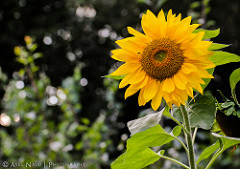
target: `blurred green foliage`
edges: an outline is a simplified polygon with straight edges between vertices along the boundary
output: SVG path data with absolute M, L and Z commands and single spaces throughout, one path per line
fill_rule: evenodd
M 1 148 L 1 159 L 10 162 L 18 162 L 22 163 L 31 162 L 40 162 L 47 161 L 59 163 L 64 162 L 78 162 L 80 164 L 88 165 L 89 168 L 100 168 L 101 164 L 107 163 L 108 159 L 107 151 L 111 142 L 108 134 L 108 129 L 105 124 L 105 119 L 106 113 L 101 113 L 94 123 L 90 124 L 89 119 L 81 116 L 81 106 L 80 97 L 83 90 L 79 82 L 82 79 L 81 74 L 82 64 L 80 63 L 75 67 L 73 76 L 63 79 L 61 86 L 56 87 L 52 86 L 49 78 L 43 73 L 38 73 L 38 68 L 35 64 L 35 60 L 41 56 L 41 53 L 35 53 L 37 46 L 29 36 L 25 36 L 26 47 L 15 47 L 14 51 L 17 56 L 17 61 L 22 64 L 24 68 L 14 75 L 14 79 L 10 79 L 8 83 L 4 87 L 6 91 L 3 97 L 2 104 L 1 125 L 10 128 L 0 129 Z M 56 115 L 55 109 L 61 109 L 61 114 Z M 6 75 L 1 74 L 1 78 L 6 81 Z M 72 156 L 77 152 L 85 155 Z M 27 39 L 31 39 L 30 43 Z

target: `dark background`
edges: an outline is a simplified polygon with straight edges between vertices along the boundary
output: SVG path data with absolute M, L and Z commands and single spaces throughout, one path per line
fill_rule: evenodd
M 140 27 L 140 15 L 148 9 L 152 10 L 156 15 L 162 8 L 165 12 L 171 9 L 176 13 L 182 13 L 183 18 L 188 15 L 193 15 L 193 22 L 198 22 L 200 18 L 206 22 L 201 26 L 208 29 L 215 29 L 220 28 L 221 32 L 219 36 L 212 40 L 217 43 L 231 44 L 232 45 L 224 50 L 240 55 L 239 49 L 240 31 L 240 20 L 239 15 L 240 1 L 236 0 L 228 0 L 208 1 L 205 5 L 203 1 L 185 0 L 121 0 L 24 0 L 1 0 L 0 5 L 0 65 L 4 73 L 11 79 L 12 75 L 22 67 L 16 60 L 13 50 L 14 46 L 24 45 L 24 36 L 28 35 L 34 38 L 39 46 L 38 51 L 43 53 L 43 57 L 37 60 L 36 63 L 40 68 L 40 72 L 45 72 L 51 81 L 52 86 L 60 86 L 63 80 L 68 76 L 72 76 L 74 68 L 79 62 L 84 65 L 82 69 L 82 77 L 88 79 L 88 84 L 83 87 L 83 91 L 80 99 L 82 107 L 80 116 L 88 118 L 92 122 L 98 117 L 101 111 L 107 111 L 108 115 L 106 121 L 107 127 L 112 128 L 114 134 L 109 136 L 113 142 L 110 154 L 110 161 L 117 157 L 121 151 L 115 150 L 123 133 L 129 134 L 125 124 L 130 120 L 137 118 L 140 111 L 150 108 L 148 103 L 145 107 L 139 107 L 137 103 L 137 94 L 124 101 L 124 89 L 119 90 L 114 95 L 113 100 L 107 98 L 107 87 L 102 76 L 108 74 L 111 68 L 116 68 L 116 61 L 110 58 L 110 51 L 116 47 L 114 41 L 120 38 L 129 36 L 126 29 L 127 26 Z M 222 100 L 217 90 L 221 90 L 223 94 L 229 98 L 231 97 L 228 78 L 232 71 L 240 67 L 240 63 L 231 63 L 216 68 L 214 74 L 214 78 L 206 89 L 211 91 L 218 100 Z M 1 98 L 5 94 L 5 90 L 0 88 Z M 240 98 L 240 88 L 238 83 L 237 90 L 237 94 Z M 52 42 L 47 45 L 45 40 L 50 38 Z M 56 114 L 62 110 L 56 109 Z M 86 12 L 85 7 L 90 11 Z

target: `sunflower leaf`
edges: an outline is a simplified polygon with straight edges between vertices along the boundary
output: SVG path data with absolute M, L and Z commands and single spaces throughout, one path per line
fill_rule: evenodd
M 190 119 L 191 127 L 196 127 L 201 128 L 207 130 L 211 129 L 212 126 L 215 119 L 216 110 L 215 101 L 214 97 L 209 93 L 207 91 L 204 95 L 198 94 L 194 101 L 193 101 L 189 104 L 188 109 L 190 115 Z
M 160 154 L 156 153 L 149 148 L 152 147 L 156 147 L 161 146 L 172 141 L 173 140 L 181 133 L 181 128 L 180 126 L 176 126 L 171 133 L 166 132 L 158 123 L 157 125 L 146 130 L 145 131 L 134 134 L 127 142 L 127 151 L 114 161 L 111 165 L 112 169 L 137 169 L 142 168 L 153 163 L 159 159 L 163 153 L 163 151 L 160 152 Z
M 134 134 L 127 142 L 127 151 L 128 155 L 133 155 L 139 151 L 141 151 L 149 147 L 154 147 L 161 146 L 173 140 L 174 140 L 174 136 L 178 136 L 180 134 L 181 130 L 179 130 L 179 128 L 180 126 L 175 127 L 171 133 L 166 132 L 158 123 L 157 125 L 146 130 L 145 131 Z
M 203 32 L 201 31 L 205 32 L 203 39 L 205 39 L 203 40 L 213 38 L 219 35 L 220 31 L 220 29 L 212 30 L 198 29 L 193 32 L 194 33 Z
M 215 118 L 216 111 L 215 100 L 211 94 L 207 92 L 206 91 L 203 95 L 199 94 L 189 103 L 187 110 L 190 115 L 190 123 L 191 127 L 196 127 L 201 128 L 207 130 L 211 129 L 212 126 L 214 122 Z M 183 120 L 180 108 L 173 106 L 173 111 L 174 117 L 180 121 L 181 122 L 183 122 Z
M 240 56 L 237 55 L 232 53 L 221 51 L 215 51 L 213 55 L 210 58 L 211 61 L 217 66 L 225 64 L 232 62 L 240 62 Z

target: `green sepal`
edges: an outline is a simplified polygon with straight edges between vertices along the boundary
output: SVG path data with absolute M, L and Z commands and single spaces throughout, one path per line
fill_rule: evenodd
M 212 30 L 198 29 L 194 31 L 193 32 L 193 33 L 204 32 L 205 33 L 203 39 L 203 40 L 213 38 L 218 36 L 220 32 L 220 29 Z
M 211 78 L 203 78 L 203 80 L 205 83 L 206 84 L 201 84 L 202 89 L 204 90 L 210 82 L 211 80 Z M 213 73 L 215 69 L 216 68 L 210 68 L 212 69 L 207 69 L 208 73 L 212 75 L 213 75 Z
M 210 47 L 207 49 L 211 51 L 222 49 L 227 47 L 231 45 L 222 44 L 216 43 L 212 43 Z
M 106 78 L 110 78 L 114 79 L 119 80 L 123 79 L 126 75 L 112 76 L 114 75 L 106 75 L 101 77 Z
M 217 66 L 225 64 L 232 62 L 240 62 L 240 56 L 239 56 L 235 54 L 223 51 L 215 51 L 213 55 L 210 58 L 210 59 L 215 65 L 216 66 Z

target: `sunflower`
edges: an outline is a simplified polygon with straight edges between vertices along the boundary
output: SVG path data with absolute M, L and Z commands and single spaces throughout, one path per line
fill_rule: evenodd
M 144 105 L 151 100 L 151 105 L 154 110 L 158 110 L 163 98 L 171 108 L 173 103 L 179 107 L 180 104 L 184 105 L 189 96 L 193 98 L 193 89 L 194 89 L 203 94 L 203 90 L 201 86 L 204 82 L 202 78 L 213 78 L 213 76 L 207 72 L 207 70 L 216 66 L 208 58 L 214 53 L 208 50 L 212 42 L 208 41 L 202 41 L 205 32 L 201 31 L 197 33 L 192 32 L 201 25 L 197 24 L 191 24 L 191 16 L 187 17 L 181 20 L 181 14 L 178 15 L 172 14 L 172 10 L 169 10 L 166 19 L 162 9 L 156 17 L 149 9 L 142 17 L 141 24 L 143 30 L 145 34 L 141 33 L 130 27 L 128 27 L 128 31 L 132 36 L 115 42 L 121 47 L 112 51 L 112 58 L 124 62 L 126 62 L 110 75 L 114 76 L 125 75 L 119 84 L 119 88 L 123 88 L 129 85 L 125 93 L 125 99 L 130 96 L 136 93 L 140 90 L 138 98 L 139 107 L 140 106 Z

